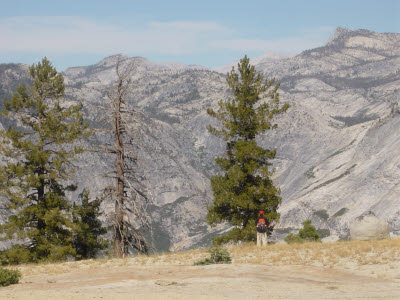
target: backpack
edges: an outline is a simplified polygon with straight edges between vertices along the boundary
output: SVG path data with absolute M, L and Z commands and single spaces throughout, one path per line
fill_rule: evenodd
M 257 223 L 257 231 L 261 233 L 265 233 L 267 230 L 266 222 L 265 219 L 261 218 L 260 218 Z

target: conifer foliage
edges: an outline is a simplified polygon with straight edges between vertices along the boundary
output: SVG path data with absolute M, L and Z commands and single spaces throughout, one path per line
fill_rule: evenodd
M 101 221 L 97 218 L 101 215 L 100 210 L 100 206 L 101 202 L 97 199 L 89 202 L 89 192 L 85 189 L 80 196 L 82 204 L 74 205 L 72 211 L 73 215 L 74 231 L 75 235 L 73 243 L 73 246 L 76 251 L 76 259 L 86 259 L 95 257 L 99 250 L 103 250 L 107 248 L 108 242 L 101 236 L 107 233 L 107 229 L 103 227 Z
M 211 178 L 211 185 L 214 196 L 213 204 L 208 207 L 207 221 L 212 226 L 225 221 L 236 227 L 226 235 L 213 239 L 216 244 L 224 243 L 233 240 L 255 240 L 256 232 L 254 221 L 257 217 L 260 210 L 264 211 L 267 218 L 274 220 L 279 218 L 277 211 L 278 207 L 281 202 L 280 191 L 273 184 L 271 178 L 272 172 L 267 168 L 271 165 L 269 161 L 276 156 L 276 150 L 264 149 L 257 145 L 256 137 L 266 131 L 278 127 L 272 122 L 275 116 L 284 113 L 290 105 L 280 103 L 278 90 L 279 86 L 274 80 L 264 80 L 263 75 L 256 72 L 255 67 L 250 65 L 249 59 L 246 55 L 238 65 L 238 74 L 233 67 L 231 72 L 227 74 L 227 82 L 233 93 L 233 98 L 218 103 L 218 110 L 208 109 L 207 113 L 218 120 L 221 126 L 217 128 L 210 125 L 207 129 L 213 134 L 224 139 L 226 143 L 226 153 L 222 157 L 216 158 L 216 162 L 224 174 L 217 175 Z
M 32 65 L 29 69 L 33 84 L 29 87 L 20 86 L 10 100 L 4 99 L 5 110 L 1 113 L 7 118 L 13 120 L 16 125 L 0 132 L 0 152 L 4 159 L 0 167 L 0 196 L 4 207 L 10 209 L 13 213 L 5 224 L 0 228 L 6 239 L 15 239 L 23 241 L 23 245 L 17 245 L 8 250 L 8 257 L 17 261 L 22 258 L 28 261 L 53 260 L 63 259 L 74 254 L 72 222 L 70 215 L 70 206 L 64 194 L 77 188 L 72 184 L 66 184 L 73 174 L 74 170 L 71 164 L 75 156 L 83 151 L 82 147 L 75 146 L 75 142 L 90 135 L 87 125 L 83 120 L 82 103 L 65 105 L 59 103 L 64 95 L 65 88 L 62 75 L 58 73 L 48 60 L 45 58 L 36 65 Z

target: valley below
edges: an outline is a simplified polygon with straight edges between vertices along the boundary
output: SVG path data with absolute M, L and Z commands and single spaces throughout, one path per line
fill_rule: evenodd
M 271 238 L 275 241 L 282 240 L 288 233 L 296 233 L 306 219 L 311 219 L 325 242 L 349 239 L 349 225 L 359 217 L 371 214 L 388 223 L 391 236 L 400 236 L 400 212 L 398 202 L 400 195 L 400 133 L 400 33 L 379 33 L 363 29 L 353 30 L 338 27 L 330 39 L 320 47 L 304 51 L 294 56 L 261 57 L 250 61 L 265 78 L 274 78 L 281 83 L 279 90 L 281 102 L 290 104 L 288 111 L 277 119 L 278 128 L 258 137 L 257 143 L 267 149 L 276 149 L 277 155 L 272 162 L 274 184 L 281 190 L 282 202 L 279 208 L 280 219 Z M 148 208 L 154 232 L 153 245 L 160 251 L 179 251 L 209 246 L 213 237 L 225 233 L 230 227 L 226 223 L 212 229 L 205 221 L 208 206 L 214 201 L 209 179 L 220 172 L 213 159 L 224 154 L 225 142 L 207 132 L 207 125 L 218 125 L 207 113 L 207 109 L 217 107 L 217 103 L 232 96 L 223 73 L 233 65 L 215 70 L 181 64 L 153 63 L 144 58 L 113 55 L 102 60 L 95 65 L 69 68 L 63 74 L 66 87 L 65 105 L 82 102 L 86 119 L 94 130 L 101 129 L 105 111 L 98 107 L 108 105 L 105 90 L 114 82 L 116 61 L 135 65 L 133 90 L 127 100 L 129 107 L 142 112 L 141 147 L 137 148 L 140 165 L 140 174 L 144 175 L 152 202 Z M 67 194 L 69 203 L 75 203 L 83 189 L 88 189 L 92 198 L 98 197 L 114 181 L 104 176 L 113 164 L 113 157 L 94 152 L 88 152 L 80 156 L 76 164 L 76 173 L 73 179 L 78 185 L 78 191 Z M 0 68 L 0 98 L 10 97 L 18 85 L 29 82 L 28 67 L 22 64 L 2 64 Z M 97 130 L 95 135 L 84 142 L 84 146 L 96 151 L 113 142 L 110 135 Z M 113 203 L 103 203 L 103 221 L 107 223 L 106 217 L 113 209 Z M 0 223 L 4 223 L 11 211 L 0 207 Z M 8 118 L 0 117 L 0 128 L 10 126 Z M 133 132 L 138 128 L 136 123 L 128 123 L 126 129 Z

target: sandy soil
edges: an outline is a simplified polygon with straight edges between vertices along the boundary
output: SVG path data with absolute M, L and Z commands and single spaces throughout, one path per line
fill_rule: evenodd
M 0 299 L 131 299 L 262 299 L 382 299 L 400 299 L 400 279 L 396 277 L 386 278 L 376 278 L 366 275 L 358 275 L 350 271 L 310 266 L 289 265 L 285 266 L 271 266 L 251 264 L 235 264 L 229 265 L 189 266 L 118 266 L 112 267 L 79 269 L 57 274 L 35 274 L 24 276 L 19 284 L 6 287 L 0 289 Z

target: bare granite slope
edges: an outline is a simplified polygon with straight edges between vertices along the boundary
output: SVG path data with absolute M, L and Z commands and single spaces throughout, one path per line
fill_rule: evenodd
M 338 28 L 326 45 L 303 52 L 296 56 L 269 60 L 259 59 L 256 68 L 270 77 L 276 77 L 281 83 L 281 100 L 291 103 L 288 113 L 278 120 L 279 128 L 259 138 L 259 142 L 266 147 L 277 149 L 275 180 L 282 191 L 281 221 L 273 237 L 278 240 L 310 217 L 327 239 L 345 238 L 348 234 L 348 225 L 355 218 L 371 211 L 380 218 L 389 222 L 392 234 L 400 235 L 400 210 L 397 200 L 400 196 L 399 114 L 400 88 L 400 34 Z M 213 199 L 208 178 L 218 171 L 212 159 L 224 151 L 224 143 L 206 132 L 206 125 L 213 121 L 206 114 L 206 109 L 216 105 L 217 101 L 231 96 L 224 75 L 201 67 L 170 64 L 152 63 L 141 57 L 131 58 L 118 55 L 107 58 L 92 66 L 71 68 L 64 72 L 67 89 L 66 101 L 82 101 L 91 126 L 99 127 L 104 112 L 96 107 L 106 102 L 104 88 L 114 80 L 114 64 L 119 56 L 125 63 L 134 62 L 138 65 L 134 75 L 135 85 L 130 103 L 142 109 L 147 128 L 144 132 L 141 164 L 155 201 L 151 208 L 156 236 L 158 249 L 183 249 L 207 244 L 211 236 L 227 228 L 222 226 L 212 231 L 205 223 L 206 205 Z M 99 174 L 106 171 L 107 158 L 95 153 L 87 153 L 80 159 L 77 177 L 81 188 L 89 187 L 95 197 L 109 182 Z M 26 67 L 19 65 L 0 65 L 0 94 L 9 96 L 16 82 L 27 78 Z M 90 140 L 92 148 L 110 139 L 104 134 L 98 134 Z M 71 201 L 76 200 L 76 195 L 71 195 Z

